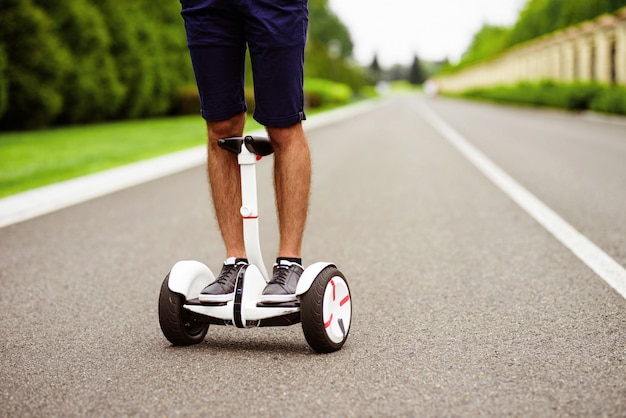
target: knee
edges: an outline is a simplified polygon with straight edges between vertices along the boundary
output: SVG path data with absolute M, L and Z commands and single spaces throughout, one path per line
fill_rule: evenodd
M 225 120 L 217 121 L 207 121 L 207 125 L 209 140 L 216 143 L 218 139 L 237 136 L 241 136 L 245 122 L 246 114 L 242 113 Z
M 279 148 L 283 147 L 287 145 L 293 145 L 297 144 L 306 143 L 306 137 L 303 130 L 301 122 L 287 127 L 276 128 L 272 128 L 268 127 L 267 132 L 275 148 L 277 147 Z

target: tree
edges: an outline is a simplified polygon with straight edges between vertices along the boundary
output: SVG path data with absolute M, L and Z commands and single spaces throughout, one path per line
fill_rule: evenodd
M 173 2 L 147 2 L 143 0 L 136 0 L 129 2 L 121 2 L 117 0 L 101 0 L 94 3 L 106 17 L 106 24 L 111 37 L 110 54 L 114 57 L 120 80 L 125 87 L 125 94 L 115 116 L 130 119 L 163 114 L 169 110 L 174 100 L 173 97 L 178 87 L 193 81 L 185 39 L 183 24 L 179 14 L 179 7 Z
M 488 59 L 502 52 L 510 47 L 567 27 L 578 24 L 586 20 L 593 19 L 604 13 L 611 13 L 626 5 L 626 0 L 584 0 L 578 1 L 556 0 L 529 0 L 521 12 L 515 25 L 511 28 L 485 25 L 476 33 L 470 46 L 464 54 L 460 63 L 455 66 L 446 64 L 441 67 L 440 73 L 448 73 L 453 72 L 464 66 L 484 59 Z
M 109 53 L 114 57 L 120 80 L 125 87 L 124 95 L 115 115 L 118 118 L 138 118 L 146 114 L 151 102 L 151 94 L 155 84 L 153 63 L 144 44 L 150 44 L 150 32 L 144 28 L 148 25 L 146 13 L 137 2 L 122 2 L 115 0 L 102 0 L 96 5 L 106 17 L 106 24 L 111 37 L 111 43 L 109 47 Z
M 328 0 L 309 0 L 309 27 L 307 45 L 305 52 L 305 77 L 330 78 L 335 74 L 335 81 L 347 84 L 356 91 L 363 85 L 365 76 L 362 69 L 351 63 L 350 59 L 352 55 L 353 45 L 349 31 L 328 5 Z M 332 57 L 330 51 L 338 52 L 338 57 Z
M 4 49 L 6 64 L 3 75 L 5 88 L 5 112 L 0 118 L 0 126 L 3 130 L 10 129 L 36 128 L 44 126 L 54 119 L 63 109 L 62 83 L 70 67 L 70 53 L 59 39 L 54 29 L 53 23 L 43 10 L 35 5 L 31 0 L 2 0 L 0 18 L 0 47 Z
M 509 46 L 515 45 L 535 38 L 599 16 L 605 13 L 613 12 L 622 7 L 626 6 L 626 0 L 584 0 L 578 1 L 556 0 L 530 0 L 522 11 L 518 20 L 512 30 Z
M 8 105 L 8 82 L 6 74 L 7 61 L 5 52 L 3 47 L 0 43 L 0 120 L 5 112 Z
M 418 85 L 423 84 L 426 78 L 422 66 L 419 56 L 415 55 L 411 68 L 409 75 L 409 82 L 414 85 Z
M 373 58 L 372 62 L 369 67 L 370 73 L 371 71 L 372 76 L 376 82 L 380 80 L 382 70 L 378 61 L 378 58 L 376 53 Z
M 505 27 L 495 26 L 485 24 L 475 35 L 468 49 L 463 55 L 461 60 L 461 64 L 471 63 L 494 56 L 502 52 L 507 48 L 511 34 L 511 29 Z
M 105 119 L 114 115 L 124 95 L 124 87 L 119 79 L 115 62 L 109 51 L 111 40 L 103 17 L 99 10 L 87 0 L 65 0 L 61 2 L 54 0 L 34 0 L 48 15 L 55 23 L 55 32 L 71 55 L 71 64 L 63 79 L 61 94 L 64 98 L 64 106 L 57 119 L 61 123 L 81 123 Z
M 169 112 L 172 106 L 179 87 L 194 81 L 188 50 L 186 44 L 186 38 L 183 21 L 180 15 L 180 2 L 145 0 L 134 0 L 133 3 L 138 3 L 140 8 L 145 11 L 147 24 L 143 29 L 144 38 L 149 49 L 148 55 L 151 59 L 151 67 L 155 78 L 152 93 L 152 100 L 147 109 L 146 115 L 151 116 Z
M 328 45 L 332 42 L 337 42 L 341 45 L 340 52 L 342 58 L 346 58 L 351 57 L 353 50 L 353 43 L 349 31 L 337 16 L 330 8 L 328 4 L 328 0 L 309 0 L 309 37 L 308 42 L 317 45 L 324 45 L 324 49 L 328 50 Z
M 0 130 L 41 127 L 54 123 L 82 123 L 100 119 L 135 118 L 163 115 L 170 112 L 180 92 L 194 82 L 179 2 L 144 0 L 122 1 L 114 0 L 0 0 Z M 309 0 L 310 22 L 304 74 L 310 77 L 328 78 L 334 72 L 338 81 L 358 91 L 367 77 L 363 70 L 351 61 L 353 46 L 349 31 L 328 6 L 328 0 Z M 329 57 L 330 42 L 340 45 L 337 58 Z

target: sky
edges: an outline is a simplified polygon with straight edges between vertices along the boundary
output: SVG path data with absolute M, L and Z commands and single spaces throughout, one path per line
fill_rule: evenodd
M 380 65 L 387 68 L 395 64 L 411 65 L 416 54 L 421 60 L 432 61 L 440 61 L 447 58 L 453 62 L 457 62 L 469 46 L 475 33 L 486 23 L 494 25 L 512 26 L 517 20 L 520 11 L 528 0 L 329 0 L 330 6 L 350 32 L 354 45 L 353 56 L 361 64 L 370 65 L 376 53 Z

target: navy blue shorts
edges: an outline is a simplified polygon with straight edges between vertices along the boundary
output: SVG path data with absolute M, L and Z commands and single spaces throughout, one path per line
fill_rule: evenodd
M 201 101 L 202 117 L 210 122 L 228 119 L 247 110 L 244 92 L 246 46 L 250 51 L 254 84 L 255 102 L 254 118 L 263 125 L 269 127 L 287 127 L 305 119 L 303 85 L 304 50 L 308 25 L 308 0 L 180 0 L 187 36 L 187 40 Z

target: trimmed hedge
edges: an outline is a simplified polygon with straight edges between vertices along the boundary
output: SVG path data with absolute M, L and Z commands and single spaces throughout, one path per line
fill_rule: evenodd
M 305 78 L 304 83 L 304 90 L 306 103 L 307 107 L 315 108 L 330 105 L 338 105 L 347 103 L 353 98 L 353 90 L 347 84 L 339 83 L 324 79 L 314 78 Z
M 1 129 L 34 128 L 47 125 L 62 111 L 63 106 L 62 83 L 71 63 L 69 51 L 60 41 L 55 32 L 54 23 L 47 14 L 30 0 L 2 0 L 2 13 L 0 13 L 0 47 L 5 50 L 6 66 L 1 75 L 3 79 L 0 83 L 5 85 L 6 101 L 4 107 L 5 113 L 0 115 L 0 125 Z
M 598 92 L 590 103 L 589 108 L 592 110 L 607 113 L 613 113 L 622 115 L 626 115 L 626 87 L 615 87 L 610 89 L 605 89 Z
M 140 118 L 171 113 L 180 87 L 194 82 L 178 2 L 157 2 L 150 0 L 119 1 L 115 0 L 0 0 L 0 115 L 0 130 L 41 128 L 53 124 L 84 123 L 103 120 Z
M 195 82 L 187 47 L 180 1 L 129 0 L 0 0 L 0 131 L 43 128 L 51 125 L 78 124 L 104 120 L 132 119 L 198 111 L 199 104 L 190 88 Z M 347 30 L 330 9 L 327 0 L 309 0 L 311 19 L 306 56 L 305 77 L 329 77 L 344 84 L 314 82 L 308 88 L 309 102 L 314 105 L 344 103 L 367 82 L 364 71 L 347 60 L 353 48 Z M 252 75 L 248 64 L 246 95 L 251 112 L 254 108 L 254 99 L 251 92 Z M 328 44 L 337 38 L 341 43 L 340 56 L 333 58 L 328 55 Z
M 353 91 L 348 85 L 323 79 L 311 78 L 305 78 L 304 83 L 305 105 L 308 108 L 317 108 L 327 106 L 340 105 L 349 103 L 353 96 Z M 200 102 L 197 89 L 194 83 L 180 88 L 177 91 L 173 113 L 178 114 L 200 114 Z M 253 114 L 255 107 L 254 91 L 252 86 L 246 86 L 245 91 L 245 97 L 248 109 L 248 114 Z
M 608 113 L 626 115 L 626 88 L 617 86 L 604 85 L 593 83 L 577 83 L 569 84 L 544 81 L 537 83 L 522 83 L 485 89 L 475 89 L 464 92 L 460 95 L 467 98 L 528 105 L 553 107 L 571 110 L 593 110 Z

